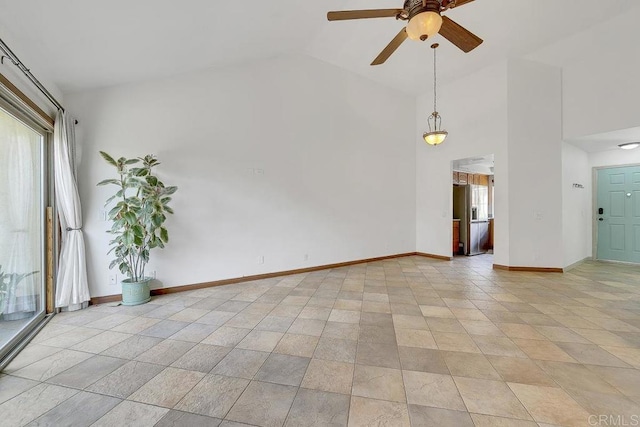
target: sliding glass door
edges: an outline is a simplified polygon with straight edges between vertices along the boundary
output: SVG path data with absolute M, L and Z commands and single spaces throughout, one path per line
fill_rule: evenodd
M 0 104 L 0 360 L 44 318 L 46 291 L 45 237 L 46 179 L 46 133 L 34 126 L 12 114 Z

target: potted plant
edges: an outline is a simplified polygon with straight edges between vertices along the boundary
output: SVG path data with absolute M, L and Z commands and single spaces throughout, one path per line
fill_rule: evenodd
M 145 267 L 149 260 L 150 250 L 158 247 L 162 249 L 169 240 L 168 232 L 164 225 L 168 214 L 173 214 L 173 210 L 169 207 L 171 196 L 178 188 L 174 186 L 166 186 L 154 173 L 154 168 L 160 164 L 154 155 L 130 159 L 122 157 L 116 160 L 108 154 L 101 151 L 101 155 L 105 161 L 116 168 L 118 178 L 102 180 L 98 185 L 114 185 L 118 190 L 105 202 L 105 206 L 116 204 L 108 213 L 108 218 L 112 223 L 112 228 L 107 231 L 115 236 L 110 242 L 111 248 L 108 253 L 114 256 L 108 268 L 118 267 L 119 271 L 127 277 L 122 283 L 122 305 L 136 305 L 148 302 L 150 298 L 149 277 L 145 276 Z

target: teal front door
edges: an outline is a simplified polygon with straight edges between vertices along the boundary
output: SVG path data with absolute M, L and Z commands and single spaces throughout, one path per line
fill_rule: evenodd
M 597 255 L 598 259 L 640 263 L 640 166 L 631 166 L 603 169 L 598 170 L 597 185 L 597 199 L 596 214 L 598 228 Z

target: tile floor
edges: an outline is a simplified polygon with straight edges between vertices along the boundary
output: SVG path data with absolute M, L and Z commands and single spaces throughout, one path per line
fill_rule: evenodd
M 141 426 L 458 426 L 552 426 L 625 425 L 610 422 L 631 422 L 640 416 L 640 270 L 636 267 L 588 262 L 564 275 L 492 271 L 490 255 L 448 262 L 412 257 L 163 296 L 137 307 L 94 306 L 84 311 L 57 315 L 23 352 L 0 375 L 0 425 Z

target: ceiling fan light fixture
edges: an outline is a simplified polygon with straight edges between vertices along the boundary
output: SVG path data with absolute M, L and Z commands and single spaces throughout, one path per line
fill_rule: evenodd
M 640 142 L 629 142 L 631 143 L 627 143 L 619 144 L 618 147 L 625 150 L 629 150 L 634 149 L 640 147 Z
M 412 17 L 406 27 L 407 34 L 410 39 L 418 41 L 425 39 L 436 34 L 440 31 L 443 21 L 442 17 L 438 12 L 430 11 L 425 11 Z

